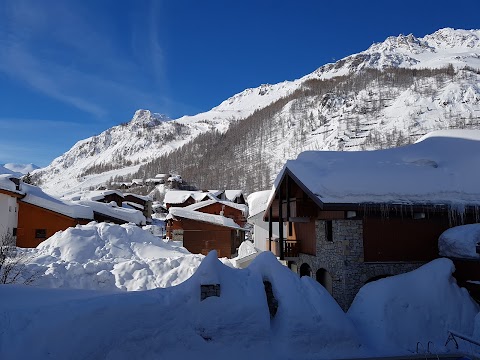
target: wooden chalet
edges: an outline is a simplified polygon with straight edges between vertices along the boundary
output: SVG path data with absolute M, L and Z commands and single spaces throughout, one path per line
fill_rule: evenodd
M 106 194 L 106 197 L 100 196 L 101 200 L 106 198 L 107 204 L 101 201 L 85 200 L 70 201 L 57 199 L 45 193 L 38 187 L 24 183 L 18 179 L 7 175 L 0 175 L 0 225 L 13 235 L 16 240 L 16 245 L 20 247 L 35 247 L 57 232 L 78 225 L 86 224 L 93 220 L 101 222 L 111 222 L 119 224 L 133 222 L 139 225 L 145 225 L 145 218 L 140 211 L 118 207 L 115 200 L 119 196 L 115 192 Z M 98 192 L 91 197 L 99 197 Z
M 266 241 L 266 248 L 272 251 L 294 271 L 300 274 L 315 277 L 333 296 L 344 310 L 348 309 L 359 288 L 370 281 L 412 270 L 429 261 L 438 257 L 438 239 L 442 232 L 455 225 L 479 222 L 480 198 L 480 188 L 473 172 L 480 168 L 480 142 L 462 138 L 461 134 L 451 137 L 435 134 L 418 143 L 394 149 L 365 152 L 333 152 L 311 151 L 300 154 L 298 158 L 287 162 L 277 178 L 263 218 L 269 222 L 269 235 Z M 480 270 L 474 276 L 471 269 L 464 272 L 457 270 L 456 276 L 459 282 L 480 278 Z M 272 235 L 272 222 L 278 222 L 278 238 Z M 480 130 L 475 134 L 480 138 Z
M 238 248 L 245 239 L 245 230 L 240 224 L 245 224 L 245 217 L 241 217 L 233 207 L 231 211 L 225 206 L 218 206 L 214 204 L 208 204 L 203 207 L 198 207 L 199 203 L 183 208 L 171 207 L 167 219 L 167 237 L 174 241 L 183 241 L 183 246 L 192 253 L 200 253 L 205 255 L 212 250 L 216 250 L 219 257 L 226 257 L 230 258 L 235 256 Z
M 8 175 L 0 175 L 0 222 L 16 240 L 16 245 L 20 247 L 35 247 L 47 238 L 51 236 L 56 232 L 78 224 L 85 224 L 93 219 L 93 212 L 87 207 L 62 201 L 46 194 L 38 187 L 27 184 L 16 178 Z
M 18 203 L 18 227 L 16 233 L 16 246 L 26 248 L 33 248 L 38 246 L 42 242 L 59 231 L 63 231 L 70 227 L 74 227 L 77 225 L 84 225 L 91 221 L 89 214 L 76 216 L 60 210 L 51 210 L 46 207 L 30 203 L 20 200 Z

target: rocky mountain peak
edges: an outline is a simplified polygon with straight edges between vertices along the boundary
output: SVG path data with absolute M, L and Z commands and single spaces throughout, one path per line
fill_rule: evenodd
M 457 47 L 476 49 L 480 48 L 480 30 L 468 30 L 447 28 L 443 28 L 429 35 L 426 35 L 423 39 L 431 45 L 431 46 L 445 48 L 459 48 Z
M 162 122 L 171 120 L 167 116 L 162 114 L 156 113 L 152 113 L 151 111 L 143 109 L 138 109 L 135 113 L 132 119 L 129 123 L 130 126 L 135 127 L 153 127 L 158 125 Z

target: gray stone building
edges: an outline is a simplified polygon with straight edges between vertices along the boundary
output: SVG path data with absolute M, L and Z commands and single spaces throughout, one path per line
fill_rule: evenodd
M 301 276 L 313 276 L 330 292 L 344 310 L 348 309 L 359 289 L 367 282 L 412 270 L 438 257 L 438 238 L 443 231 L 455 225 L 480 222 L 480 188 L 476 183 L 473 169 L 480 168 L 480 141 L 471 141 L 453 133 L 430 136 L 418 143 L 399 148 L 375 151 L 351 152 L 335 152 L 311 151 L 300 154 L 296 160 L 289 160 L 275 180 L 274 191 L 263 218 L 270 223 L 279 222 L 279 233 L 278 240 L 270 231 L 271 250 Z M 475 134 L 480 139 L 480 132 L 476 130 Z

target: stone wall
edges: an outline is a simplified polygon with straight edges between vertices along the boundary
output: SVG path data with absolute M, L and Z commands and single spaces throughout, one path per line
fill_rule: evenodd
M 409 262 L 397 263 L 365 263 L 363 258 L 364 254 L 363 243 L 363 220 L 332 220 L 333 241 L 327 241 L 325 234 L 325 221 L 317 220 L 315 225 L 316 231 L 316 256 L 300 254 L 297 265 L 299 270 L 301 265 L 305 263 L 309 265 L 312 270 L 312 277 L 316 278 L 316 274 L 319 269 L 325 269 L 332 277 L 332 294 L 344 311 L 348 309 L 359 289 L 367 282 L 373 278 L 391 275 L 395 275 L 413 270 L 424 264 L 416 262 L 414 263 Z

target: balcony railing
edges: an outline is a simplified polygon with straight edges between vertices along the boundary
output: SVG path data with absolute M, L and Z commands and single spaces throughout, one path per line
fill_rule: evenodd
M 297 240 L 291 240 L 283 239 L 284 258 L 295 258 L 299 256 L 299 241 Z M 272 238 L 271 243 L 271 250 L 275 256 L 280 256 L 280 243 L 278 238 Z M 266 242 L 266 249 L 269 249 L 269 240 L 267 237 Z

